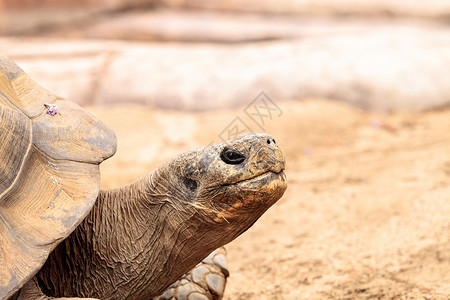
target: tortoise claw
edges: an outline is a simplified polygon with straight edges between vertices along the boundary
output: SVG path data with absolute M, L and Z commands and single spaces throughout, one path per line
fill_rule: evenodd
M 230 275 L 226 265 L 226 250 L 222 247 L 214 251 L 200 263 L 189 272 L 181 277 L 179 280 L 174 283 L 160 296 L 153 298 L 153 300 L 220 300 L 223 296 L 226 284 L 227 277 Z

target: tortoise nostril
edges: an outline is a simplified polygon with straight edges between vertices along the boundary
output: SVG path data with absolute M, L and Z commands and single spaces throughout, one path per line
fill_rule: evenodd
M 271 140 L 269 139 L 267 139 L 267 144 L 270 144 L 271 142 Z

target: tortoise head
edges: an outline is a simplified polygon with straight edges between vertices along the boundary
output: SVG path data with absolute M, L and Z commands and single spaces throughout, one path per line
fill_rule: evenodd
M 244 135 L 230 141 L 200 149 L 193 150 L 182 154 L 174 158 L 162 166 L 163 173 L 170 174 L 165 183 L 170 186 L 168 192 L 177 206 L 182 205 L 185 210 L 187 205 L 193 207 L 199 214 L 203 222 L 207 222 L 210 227 L 214 224 L 220 225 L 223 230 L 227 230 L 232 239 L 247 229 L 271 206 L 282 196 L 287 187 L 287 181 L 284 173 L 285 161 L 283 154 L 273 138 L 269 134 L 252 134 Z

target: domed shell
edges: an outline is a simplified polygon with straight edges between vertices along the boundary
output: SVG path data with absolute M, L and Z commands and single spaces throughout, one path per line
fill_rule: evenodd
M 40 269 L 55 246 L 70 234 L 83 219 L 92 207 L 98 194 L 100 181 L 99 164 L 105 159 L 113 155 L 116 149 L 116 138 L 112 130 L 76 104 L 56 96 L 38 85 L 10 59 L 0 55 L 0 290 L 0 299 L 6 299 L 26 283 Z M 58 112 L 54 115 L 48 113 L 48 107 L 44 104 L 57 104 Z

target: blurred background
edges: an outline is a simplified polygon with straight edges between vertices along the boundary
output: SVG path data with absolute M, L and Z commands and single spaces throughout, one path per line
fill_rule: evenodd
M 286 156 L 289 187 L 284 197 L 247 232 L 227 247 L 231 275 L 224 299 L 448 299 L 450 292 L 450 122 L 450 1 L 444 0 L 338 0 L 249 0 L 245 1 L 167 0 L 0 0 L 0 51 L 13 59 L 38 83 L 53 92 L 82 105 L 113 128 L 118 136 L 118 153 L 102 165 L 102 187 L 109 188 L 128 183 L 158 166 L 170 157 L 185 150 L 223 141 L 248 131 L 267 132 L 274 136 Z

